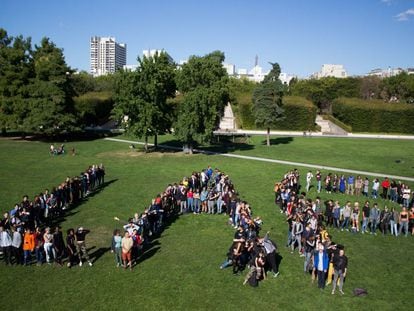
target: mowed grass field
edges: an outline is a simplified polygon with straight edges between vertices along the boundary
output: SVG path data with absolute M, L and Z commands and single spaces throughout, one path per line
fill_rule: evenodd
M 413 250 L 413 237 L 402 237 L 358 235 L 332 230 L 333 240 L 345 245 L 349 261 L 347 280 L 344 286 L 345 296 L 331 295 L 329 287 L 322 293 L 303 271 L 303 259 L 285 248 L 287 229 L 284 218 L 274 204 L 273 185 L 290 167 L 274 164 L 204 155 L 185 155 L 171 152 L 143 154 L 129 150 L 127 144 L 101 140 L 65 143 L 68 151 L 73 146 L 78 151 L 76 156 L 68 155 L 53 157 L 48 154 L 49 144 L 37 142 L 0 140 L 0 211 L 10 210 L 26 193 L 32 198 L 34 194 L 58 184 L 68 176 L 78 175 L 87 165 L 104 163 L 107 173 L 105 187 L 69 213 L 61 224 L 64 230 L 82 225 L 92 231 L 87 237 L 87 245 L 95 261 L 93 267 L 86 266 L 71 268 L 50 266 L 8 267 L 0 262 L 0 299 L 3 310 L 137 310 L 314 310 L 410 310 L 410 296 Z M 241 197 L 250 203 L 255 215 L 259 215 L 264 219 L 263 233 L 270 229 L 272 238 L 278 242 L 282 258 L 279 278 L 262 281 L 257 289 L 242 285 L 244 276 L 233 276 L 231 270 L 219 270 L 233 236 L 233 229 L 226 225 L 227 218 L 222 215 L 184 215 L 174 221 L 153 244 L 142 262 L 131 272 L 117 268 L 109 248 L 113 229 L 121 227 L 113 219 L 114 215 L 125 220 L 137 211 L 142 211 L 156 194 L 163 190 L 168 183 L 175 182 L 208 165 L 219 168 L 229 174 Z M 273 151 L 269 156 L 306 162 L 310 159 L 306 153 L 300 154 L 302 141 L 293 152 L 287 144 L 280 144 L 271 149 L 253 147 L 243 151 L 258 155 Z M 400 142 L 391 149 L 388 141 L 379 141 L 376 148 L 383 150 L 384 156 L 393 151 L 401 159 L 412 161 L 412 142 Z M 353 168 L 371 170 L 364 165 L 370 161 L 357 162 L 358 155 L 347 153 L 333 161 L 336 166 L 347 167 L 349 163 L 355 163 Z M 343 138 L 335 141 L 315 141 L 314 149 L 310 140 L 302 149 L 320 150 L 342 148 Z M 394 170 L 379 158 L 372 158 L 377 171 L 404 175 L 411 174 L 408 169 Z M 367 297 L 351 297 L 354 287 L 365 287 L 369 293 Z M 332 198 L 343 202 L 354 197 L 321 194 L 323 199 Z M 311 191 L 309 196 L 314 199 L 317 193 Z M 378 199 L 381 209 L 385 203 Z M 306 169 L 300 170 L 304 176 Z

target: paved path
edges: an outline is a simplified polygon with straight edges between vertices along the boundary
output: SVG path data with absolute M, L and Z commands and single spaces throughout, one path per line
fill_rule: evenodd
M 288 165 L 295 167 L 302 167 L 313 168 L 323 170 L 342 172 L 355 174 L 358 175 L 365 175 L 378 177 L 382 178 L 386 176 L 392 179 L 402 180 L 414 182 L 414 178 L 410 177 L 400 176 L 383 173 L 378 173 L 356 170 L 346 169 L 335 167 L 320 165 L 288 161 L 272 159 L 250 156 L 246 156 L 237 154 L 221 153 L 196 149 L 194 149 L 194 152 L 199 153 L 213 155 L 218 155 L 226 157 L 243 159 L 250 160 L 273 163 Z M 134 144 L 144 145 L 144 143 L 136 141 L 113 138 L 103 138 L 106 140 L 125 143 Z M 177 150 L 182 150 L 182 148 L 160 144 L 159 143 L 159 147 L 166 149 Z M 149 146 L 153 146 L 153 144 L 148 144 Z
M 350 138 L 389 139 L 414 140 L 414 135 L 409 135 L 375 134 L 346 133 L 348 135 L 340 135 L 324 134 L 320 132 L 310 132 L 312 133 L 301 131 L 270 131 L 270 135 L 275 136 L 283 136 L 304 137 L 306 133 L 306 137 L 327 137 Z M 266 135 L 266 131 L 254 130 L 237 130 L 229 131 L 225 130 L 219 131 L 214 131 L 214 134 L 219 135 Z

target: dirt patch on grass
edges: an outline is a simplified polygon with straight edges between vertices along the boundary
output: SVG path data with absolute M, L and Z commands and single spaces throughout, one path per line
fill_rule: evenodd
M 154 151 L 146 153 L 142 151 L 130 150 L 123 150 L 121 151 L 116 151 L 104 152 L 97 154 L 97 157 L 104 158 L 108 157 L 119 158 L 137 158 L 141 157 L 152 158 L 175 157 L 181 157 L 190 156 L 182 152 L 166 151 Z

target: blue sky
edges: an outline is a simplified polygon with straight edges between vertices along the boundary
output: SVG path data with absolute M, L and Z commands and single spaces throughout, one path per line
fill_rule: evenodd
M 177 62 L 191 55 L 203 55 L 214 50 L 224 51 L 227 63 L 235 64 L 237 68 L 251 68 L 254 64 L 255 55 L 259 55 L 259 64 L 268 69 L 268 62 L 279 62 L 283 71 L 304 77 L 319 70 L 324 63 L 343 64 L 350 75 L 363 74 L 374 68 L 401 67 L 414 67 L 414 0 L 250 0 L 210 0 L 206 1 L 188 0 L 160 0 L 156 1 L 128 0 L 109 1 L 87 0 L 45 0 L 39 1 L 1 0 L 0 26 L 6 29 L 10 35 L 32 36 L 33 43 L 38 43 L 42 37 L 47 36 L 64 50 L 67 63 L 72 67 L 81 70 L 89 70 L 89 40 L 91 36 L 115 36 L 118 42 L 127 43 L 127 64 L 135 64 L 137 56 L 141 54 L 143 49 L 165 49 Z

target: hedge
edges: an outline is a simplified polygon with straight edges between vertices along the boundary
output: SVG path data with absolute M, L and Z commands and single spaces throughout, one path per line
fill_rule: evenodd
M 113 107 L 113 101 L 111 92 L 101 91 L 103 92 L 89 92 L 82 95 L 74 98 L 74 102 L 75 110 L 80 119 L 80 122 L 84 125 L 98 124 L 104 122 L 109 118 L 111 111 Z
M 401 103 L 387 103 L 380 100 L 365 100 L 354 98 L 339 98 L 334 101 L 332 107 L 334 116 L 342 122 L 351 126 L 354 132 L 397 133 L 414 134 L 414 105 Z
M 277 122 L 272 128 L 276 130 L 294 130 L 298 131 L 313 130 L 315 129 L 315 121 L 317 109 L 312 103 L 303 97 L 291 96 L 287 96 L 283 98 L 284 107 L 283 105 L 285 118 Z M 238 127 L 244 129 L 257 129 L 252 110 L 252 103 L 251 94 L 248 96 L 243 96 L 242 98 L 238 98 L 237 106 L 233 108 L 235 114 Z

